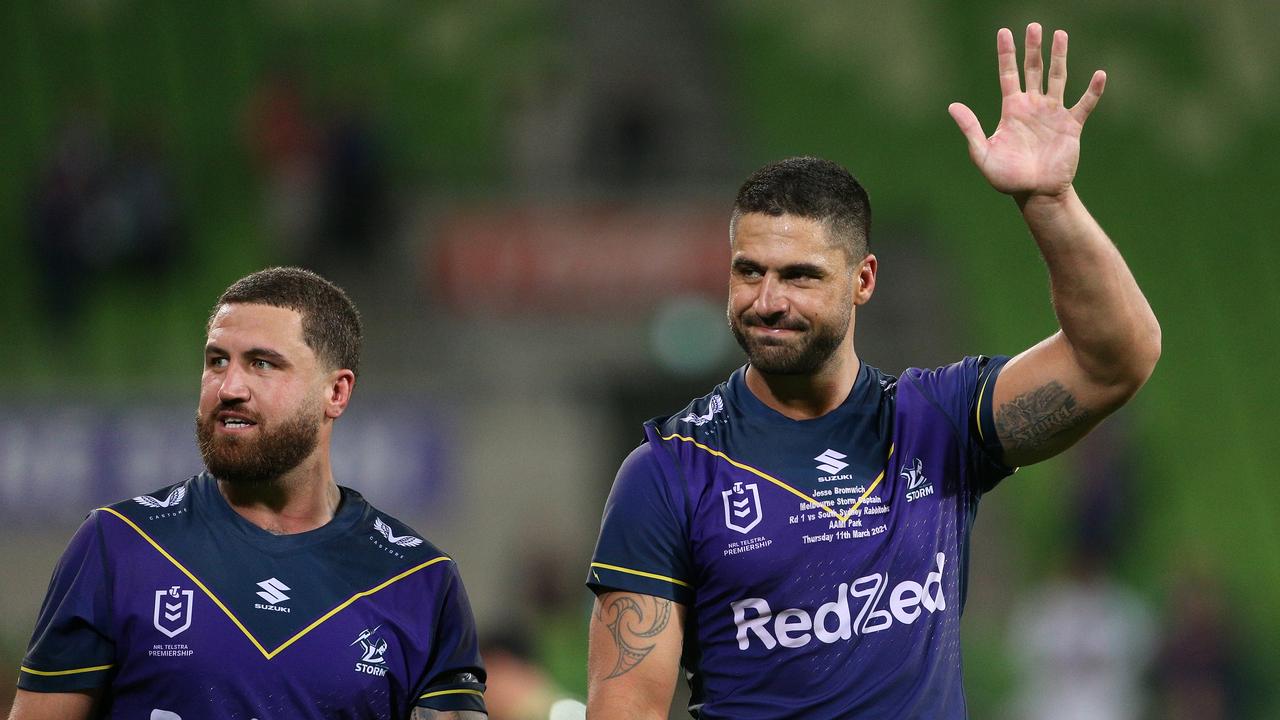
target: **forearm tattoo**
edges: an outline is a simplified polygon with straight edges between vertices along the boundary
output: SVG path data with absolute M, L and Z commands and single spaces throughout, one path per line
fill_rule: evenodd
M 610 679 L 625 674 L 640 663 L 657 646 L 655 641 L 645 645 L 645 641 L 656 637 L 668 626 L 672 611 L 672 601 L 652 596 L 621 595 L 597 607 L 597 619 L 608 628 L 617 649 L 618 657 L 613 670 L 605 679 Z
M 994 420 L 997 431 L 1007 450 L 1018 450 L 1035 447 L 1053 439 L 1057 435 L 1081 424 L 1089 418 L 1089 412 L 1079 405 L 1075 397 L 1057 381 L 1052 381 L 1042 387 L 1019 396 L 1001 406 L 995 413 Z

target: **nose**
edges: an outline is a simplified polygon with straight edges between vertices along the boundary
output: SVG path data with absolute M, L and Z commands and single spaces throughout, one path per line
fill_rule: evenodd
M 759 284 L 757 293 L 752 305 L 752 309 L 762 320 L 775 320 L 785 315 L 788 309 L 788 301 L 782 285 L 774 276 L 767 274 Z
M 232 362 L 223 373 L 218 388 L 218 398 L 222 403 L 231 404 L 248 400 L 250 396 L 250 391 L 246 379 L 246 374 Z

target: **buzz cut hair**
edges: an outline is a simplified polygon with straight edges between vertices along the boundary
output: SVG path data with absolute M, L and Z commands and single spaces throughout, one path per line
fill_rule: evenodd
M 761 213 L 773 216 L 791 215 L 817 221 L 824 225 L 832 242 L 840 245 L 854 262 L 863 258 L 870 252 L 871 209 L 867 192 L 848 170 L 834 162 L 816 157 L 804 156 L 789 158 L 769 164 L 755 171 L 743 184 L 737 193 L 730 224 L 731 243 L 739 218 L 745 213 Z
M 361 317 L 353 302 L 342 288 L 312 271 L 296 267 L 273 267 L 253 273 L 238 280 L 226 289 L 215 303 L 206 327 L 208 332 L 221 306 L 232 304 L 260 304 L 293 310 L 300 314 L 304 342 L 328 369 L 348 369 L 358 376 L 363 333 Z

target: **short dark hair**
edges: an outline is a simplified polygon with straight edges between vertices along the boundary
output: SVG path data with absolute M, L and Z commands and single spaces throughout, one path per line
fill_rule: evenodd
M 831 161 L 814 157 L 805 156 L 788 158 L 765 166 L 754 172 L 742 185 L 736 197 L 731 224 L 731 233 L 735 229 L 738 218 L 745 213 L 764 213 L 775 217 L 787 214 L 818 221 L 825 224 L 833 240 L 843 245 L 853 259 L 862 259 L 870 250 L 871 209 L 866 191 L 847 169 Z
M 363 336 L 361 318 L 354 304 L 342 288 L 311 271 L 296 267 L 274 267 L 253 273 L 238 280 L 225 290 L 215 304 L 208 323 L 209 328 L 220 307 L 227 304 L 261 304 L 294 310 L 300 314 L 304 341 L 330 369 L 348 369 L 357 375 Z

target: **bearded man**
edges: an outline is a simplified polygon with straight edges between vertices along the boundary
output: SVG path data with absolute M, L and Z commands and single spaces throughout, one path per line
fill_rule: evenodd
M 19 677 L 12 720 L 112 717 L 164 720 L 279 718 L 484 718 L 484 677 L 470 605 L 454 562 L 415 531 L 335 482 L 329 455 L 334 424 L 349 405 L 357 376 L 363 328 L 356 307 L 340 288 L 310 271 L 272 267 L 231 284 L 218 300 L 209 319 L 195 435 L 207 470 L 176 485 L 92 511 L 75 536 L 55 572 Z

